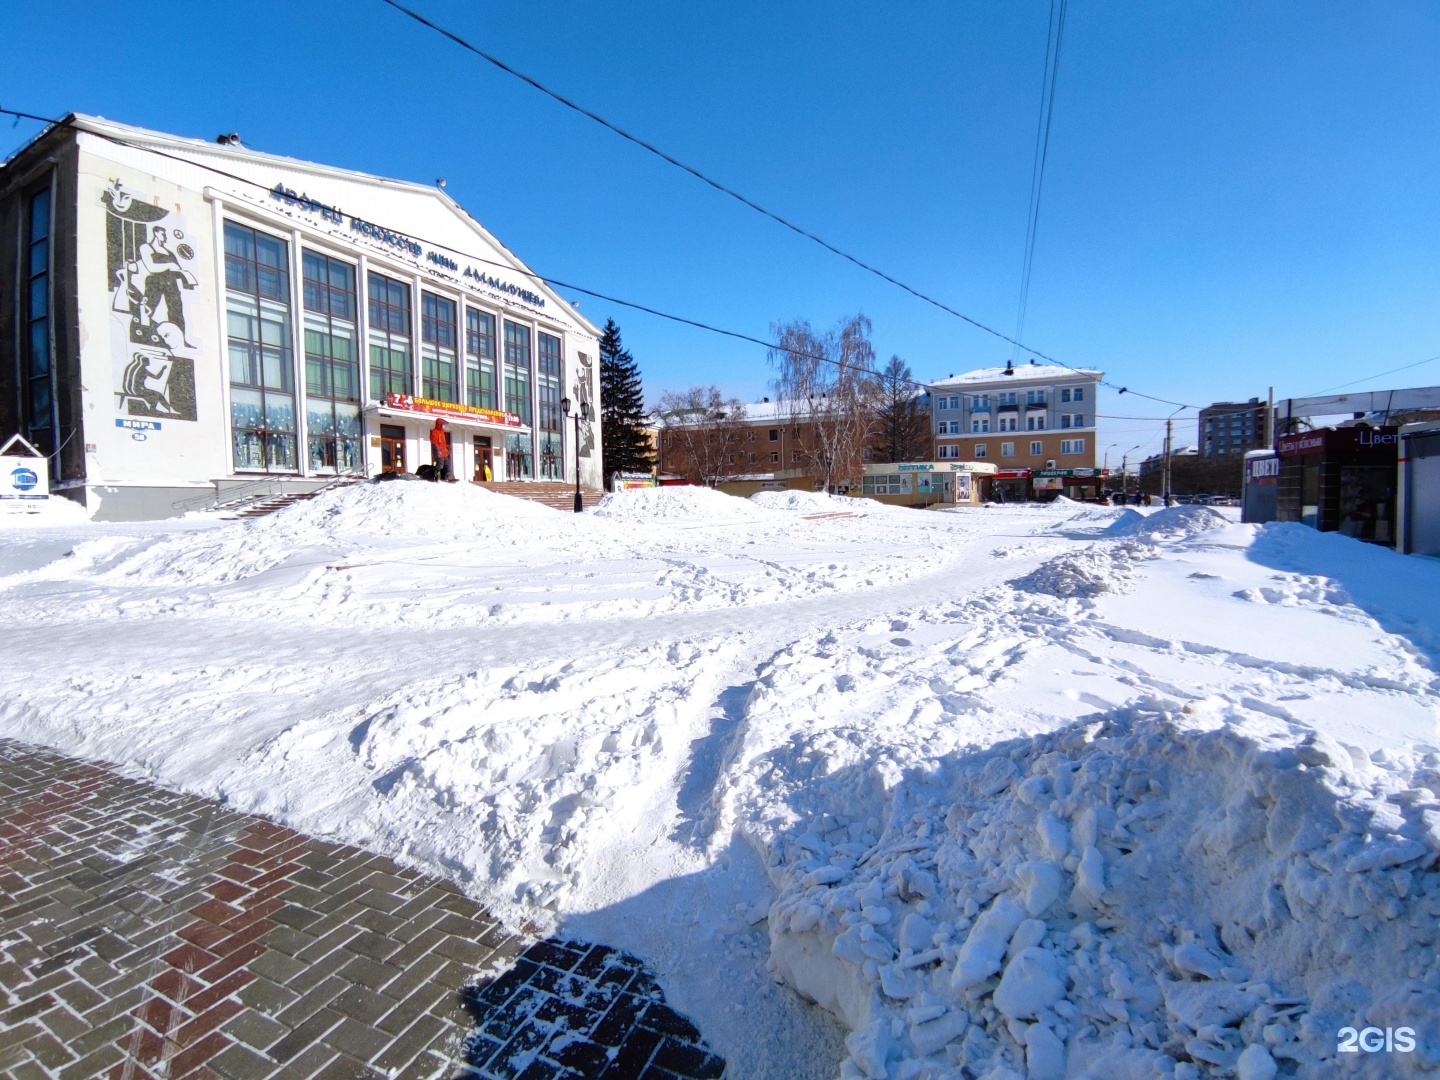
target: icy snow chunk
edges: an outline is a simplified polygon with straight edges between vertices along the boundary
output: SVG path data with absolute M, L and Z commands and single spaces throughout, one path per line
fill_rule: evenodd
M 1403 839 L 1388 843 L 1373 843 L 1347 861 L 1344 868 L 1347 872 L 1356 873 L 1391 867 L 1413 860 L 1427 853 L 1430 849 L 1420 841 Z
M 1018 768 L 1008 757 L 996 756 L 990 758 L 980 770 L 977 786 L 980 793 L 989 796 L 997 795 L 1010 785 L 1018 773 Z
M 1064 822 L 1055 813 L 1046 813 L 1040 820 L 1037 827 L 1044 854 L 1050 859 L 1057 862 L 1065 857 L 1070 851 L 1069 831 Z
M 1095 846 L 1086 847 L 1080 860 L 1076 875 L 1076 884 L 1072 898 L 1077 898 L 1092 907 L 1099 907 L 1106 889 L 1104 857 Z
M 1026 949 L 1039 944 L 1044 937 L 1047 928 L 1045 923 L 1041 920 L 1035 919 L 1025 919 L 1017 928 L 1010 941 L 1008 949 L 1009 955 L 1015 955 Z
M 1021 891 L 1022 903 L 1027 914 L 1033 917 L 1043 914 L 1059 897 L 1063 887 L 1064 875 L 1060 866 L 1053 862 L 1033 861 L 1021 865 L 1016 872 L 1016 879 Z
M 906 915 L 900 926 L 897 939 L 897 946 L 902 949 L 907 949 L 914 953 L 921 953 L 930 947 L 935 930 L 934 924 L 923 916 L 916 913 L 911 913 Z
M 1174 966 L 1182 975 L 1197 976 L 1216 981 L 1221 978 L 1224 965 L 1221 960 L 1203 945 L 1197 942 L 1190 942 L 1176 948 L 1174 954 Z
M 1012 1019 L 1032 1019 L 1043 1009 L 1052 1006 L 1064 996 L 1065 984 L 1060 965 L 1054 954 L 1037 947 L 1022 949 L 1007 965 L 1001 980 L 993 995 L 994 1004 L 1004 1015 Z
M 962 1012 L 952 1010 L 935 1019 L 912 1025 L 909 1032 L 910 1041 L 917 1055 L 924 1057 L 937 1052 L 962 1035 L 968 1026 L 968 1017 Z
M 1262 1003 L 1263 998 L 1259 993 L 1226 983 L 1208 982 L 1181 982 L 1165 984 L 1163 988 L 1165 1006 L 1172 1016 L 1195 1032 L 1207 1026 L 1226 1026 L 1234 1023 L 1250 1013 Z
M 878 1019 L 854 1032 L 846 1038 L 845 1045 L 854 1061 L 869 1080 L 885 1080 L 888 1076 L 886 1061 L 889 1049 L 888 1022 L 883 1019 Z
M 1000 970 L 1003 958 L 1011 936 L 1025 917 L 1025 912 L 1007 895 L 996 896 L 989 908 L 979 915 L 959 951 L 951 980 L 952 989 L 962 991 L 988 978 Z
M 1043 1024 L 1035 1023 L 1027 1029 L 1025 1037 L 1028 1080 L 1065 1080 L 1065 1047 L 1057 1035 Z
M 819 867 L 803 876 L 802 885 L 806 888 L 810 888 L 820 885 L 830 885 L 839 882 L 846 876 L 847 872 L 843 867 L 831 864 Z
M 746 500 L 707 488 L 687 486 L 661 488 L 633 489 L 607 494 L 589 512 L 591 516 L 621 521 L 644 522 L 655 520 L 676 520 L 707 519 L 719 522 L 758 519 L 765 512 Z
M 1152 538 L 1163 537 L 1167 538 L 1191 536 L 1229 525 L 1229 521 L 1221 514 L 1211 508 L 1199 505 L 1181 505 L 1156 511 L 1148 516 L 1125 514 L 1105 530 L 1108 535 Z
M 1241 1053 L 1237 1063 L 1238 1076 L 1239 1080 L 1274 1080 L 1279 1067 L 1265 1046 L 1258 1044 L 1251 1044 Z

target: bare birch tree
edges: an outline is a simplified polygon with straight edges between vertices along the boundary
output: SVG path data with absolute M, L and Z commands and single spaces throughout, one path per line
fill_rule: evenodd
M 880 377 L 875 369 L 875 353 L 870 342 L 871 320 L 862 314 L 843 321 L 824 335 L 817 334 L 806 320 L 772 323 L 772 332 L 778 347 L 771 350 L 768 359 L 778 373 L 773 383 L 780 412 L 795 429 L 803 429 L 808 437 L 794 440 L 807 473 L 828 492 L 858 481 L 865 446 L 870 444 L 878 428 L 881 399 Z
M 678 454 L 686 474 L 694 483 L 712 486 L 726 474 L 730 455 L 736 453 L 744 433 L 745 405 L 735 398 L 726 399 L 714 385 L 667 392 L 661 397 L 657 414 L 660 424 L 663 451 L 673 450 Z M 670 455 L 662 452 L 662 462 Z

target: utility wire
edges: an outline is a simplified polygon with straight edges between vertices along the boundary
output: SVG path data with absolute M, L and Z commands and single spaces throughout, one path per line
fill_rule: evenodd
M 1440 360 L 1440 354 L 1427 359 L 1373 374 L 1342 384 L 1328 388 L 1324 390 L 1315 391 L 1305 396 L 1317 396 L 1356 385 L 1376 378 L 1421 366 Z
M 1057 0 L 1051 0 L 1047 31 L 1046 53 L 1037 126 L 1020 293 L 1015 334 L 1017 340 L 1023 338 L 1043 186 L 1048 156 L 1048 149 L 1068 1 L 1058 0 L 1058 21 L 1056 17 Z M 1018 344 L 1012 356 L 1012 360 L 1020 359 Z
M 669 154 L 652 143 L 628 131 L 516 69 L 452 31 L 435 23 L 397 0 L 381 0 L 386 4 L 551 98 L 735 200 L 862 269 L 981 330 L 1052 363 L 1078 370 L 1035 349 L 963 313 L 866 262 L 693 167 Z
M 781 344 L 738 331 L 717 326 L 601 292 L 529 269 L 472 254 L 447 243 L 367 218 L 369 223 L 478 263 L 503 269 L 514 274 L 655 316 L 673 322 L 757 345 L 801 358 L 819 360 L 865 374 L 876 374 L 873 370 L 828 356 L 798 352 Z M 87 129 L 87 133 L 114 144 L 154 154 L 234 181 L 268 193 L 272 190 L 273 185 L 190 158 L 116 136 Z M 0 114 L 35 120 L 57 127 L 68 125 L 72 117 L 57 119 L 22 113 L 0 107 Z M 1143 394 L 1103 381 L 1099 384 L 1136 396 L 1173 405 L 1177 403 Z M 906 382 L 917 390 L 928 391 L 930 385 L 911 378 Z M 1068 365 L 1060 364 L 1070 370 L 1081 371 Z M 1179 409 L 1193 408 L 1187 405 L 1179 405 Z

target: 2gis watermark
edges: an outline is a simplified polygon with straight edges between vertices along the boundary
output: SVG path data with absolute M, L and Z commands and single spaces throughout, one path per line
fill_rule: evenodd
M 1411 1053 L 1416 1049 L 1415 1029 L 1402 1026 L 1393 1028 L 1366 1027 L 1361 1029 L 1350 1027 L 1341 1028 L 1337 1034 L 1337 1051 L 1343 1053 Z

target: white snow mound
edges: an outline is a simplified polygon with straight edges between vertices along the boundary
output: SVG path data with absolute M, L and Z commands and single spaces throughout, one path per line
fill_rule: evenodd
M 1088 598 L 1108 593 L 1126 593 L 1134 586 L 1135 563 L 1158 556 L 1158 551 L 1152 546 L 1132 540 L 1096 545 L 1084 550 L 1067 553 L 1047 562 L 1014 582 L 1014 587 L 1023 591 L 1053 596 L 1060 598 Z
M 96 578 L 114 583 L 157 585 L 215 585 L 244 579 L 281 565 L 302 551 L 351 552 L 375 539 L 395 541 L 474 539 L 476 543 L 510 546 L 529 541 L 526 533 L 513 527 L 517 520 L 563 530 L 572 518 L 541 505 L 466 484 L 440 484 L 416 481 L 347 484 L 267 515 L 228 523 L 217 528 L 126 542 L 108 538 L 77 544 L 74 555 Z
M 791 792 L 797 813 L 756 821 L 746 829 L 780 890 L 769 915 L 774 974 L 842 1019 L 851 1030 L 842 1077 L 1186 1078 L 1268 1075 L 1267 1062 L 1302 1080 L 1345 1074 L 1374 1078 L 1431 1076 L 1440 1064 L 1440 965 L 1433 950 L 1440 907 L 1440 754 L 1368 755 L 1319 735 L 1264 724 L 1240 709 L 1203 720 L 1148 702 L 1085 725 L 944 757 L 902 774 L 892 761 L 858 762 Z M 1415 1028 L 1416 1051 L 1339 1060 L 1336 1034 L 1343 1026 Z
M 699 486 L 674 486 L 670 487 L 632 489 L 608 494 L 590 511 L 594 516 L 623 521 L 680 520 L 722 520 L 753 519 L 761 514 L 748 500 Z
M 780 491 L 763 491 L 750 496 L 749 500 L 752 504 L 768 510 L 797 512 L 803 514 L 823 514 L 846 513 L 861 515 L 872 513 L 879 509 L 890 509 L 882 504 L 866 499 L 831 495 L 827 493 L 796 490 Z
M 1230 520 L 1212 508 L 1198 505 L 1182 505 L 1162 509 L 1145 516 L 1131 510 L 1126 512 L 1106 530 L 1106 535 L 1178 538 L 1191 536 L 1229 525 Z

